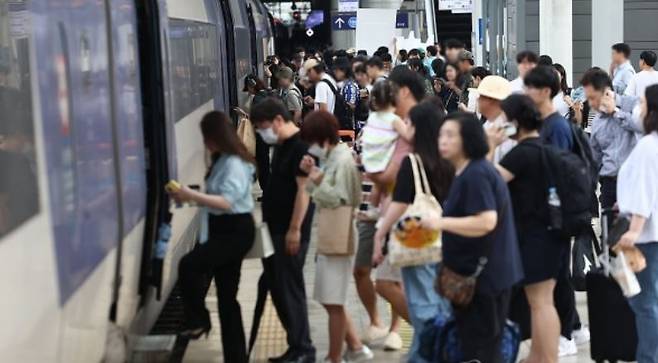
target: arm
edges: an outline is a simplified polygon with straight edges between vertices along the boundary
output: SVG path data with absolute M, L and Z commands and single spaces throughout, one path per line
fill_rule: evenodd
M 445 231 L 466 237 L 475 238 L 484 236 L 492 232 L 496 227 L 498 220 L 497 211 L 485 211 L 473 216 L 463 217 L 445 217 L 441 218 L 438 227 Z
M 316 105 L 318 105 L 318 109 L 322 111 L 328 111 L 328 104 L 326 103 L 322 103 L 316 102 Z
M 596 165 L 598 171 L 600 172 L 602 165 L 602 151 L 601 147 L 598 142 L 597 133 L 593 129 L 590 139 L 590 144 L 594 161 Z
M 637 241 L 643 229 L 647 219 L 646 218 L 636 214 L 633 214 L 631 220 L 630 228 L 620 239 L 613 249 L 617 251 L 624 248 L 633 247 Z
M 224 196 L 220 195 L 214 195 L 203 193 L 190 189 L 187 187 L 181 187 L 181 195 L 187 195 L 187 199 L 195 202 L 199 205 L 205 206 L 214 209 L 227 210 L 231 210 L 231 203 Z
M 306 191 L 305 187 L 308 177 L 296 176 L 297 191 L 294 204 L 293 212 L 288 231 L 286 235 L 286 250 L 289 255 L 295 255 L 299 252 L 301 236 L 301 227 L 307 212 L 310 201 L 310 199 Z
M 295 110 L 293 113 L 293 121 L 298 125 L 300 125 L 302 121 L 302 110 Z
M 413 137 L 414 136 L 410 134 L 410 129 L 402 120 L 398 119 L 397 120 L 393 122 L 393 127 L 394 129 L 405 141 L 410 142 L 412 141 Z
M 335 178 L 331 178 L 317 177 L 313 171 L 309 177 L 313 182 L 308 184 L 311 195 L 313 199 L 319 207 L 332 209 L 346 204 L 357 207 L 360 202 L 360 184 L 356 167 L 355 165 L 346 163 L 343 165 L 339 165 L 336 171 Z

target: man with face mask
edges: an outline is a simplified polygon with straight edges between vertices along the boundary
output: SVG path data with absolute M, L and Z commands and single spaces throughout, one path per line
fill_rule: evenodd
M 616 96 L 612 90 L 613 86 L 612 80 L 604 71 L 595 69 L 587 72 L 581 81 L 591 108 L 599 111 L 592 123 L 591 145 L 595 162 L 599 168 L 599 181 L 601 185 L 600 201 L 603 208 L 612 208 L 617 201 L 616 192 L 617 176 L 619 169 L 637 143 L 637 137 L 642 131 L 641 127 L 633 120 L 633 116 L 628 111 L 633 108 L 623 104 L 621 108 L 617 108 Z M 628 101 L 628 97 L 622 100 Z
M 252 108 L 250 118 L 260 135 L 267 144 L 274 145 L 274 150 L 269 181 L 264 191 L 262 208 L 264 221 L 268 224 L 275 251 L 274 255 L 264 260 L 264 278 L 269 288 L 276 311 L 287 334 L 288 350 L 282 357 L 271 358 L 269 362 L 284 362 L 307 363 L 315 362 L 315 350 L 310 337 L 307 302 L 303 272 L 304 261 L 309 247 L 313 209 L 305 189 L 308 175 L 299 167 L 302 160 L 308 153 L 308 146 L 301 140 L 298 128 L 284 105 L 276 99 L 268 98 Z

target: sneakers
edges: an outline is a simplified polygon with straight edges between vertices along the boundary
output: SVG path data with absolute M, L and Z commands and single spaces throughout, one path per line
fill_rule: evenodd
M 572 333 L 572 338 L 576 345 L 579 346 L 588 343 L 590 340 L 590 331 L 588 327 L 587 326 L 583 326 L 578 330 L 574 330 Z
M 403 345 L 403 343 L 402 339 L 398 333 L 396 332 L 390 332 L 386 338 L 384 345 L 384 349 L 386 350 L 390 350 L 395 351 L 402 349 Z
M 576 355 L 578 353 L 578 349 L 574 340 L 569 340 L 562 336 L 560 336 L 559 344 L 558 357 L 563 357 Z
M 361 349 L 357 351 L 353 351 L 348 348 L 343 357 L 343 360 L 349 363 L 356 363 L 368 361 L 374 359 L 374 353 L 370 350 L 368 346 L 363 345 Z
M 368 344 L 385 338 L 388 336 L 388 329 L 372 325 L 368 329 L 363 335 L 361 339 L 364 344 Z

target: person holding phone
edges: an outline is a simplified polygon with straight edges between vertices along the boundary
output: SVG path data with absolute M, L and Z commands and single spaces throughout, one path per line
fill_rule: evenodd
M 478 107 L 479 111 L 486 120 L 483 125 L 486 130 L 494 128 L 508 127 L 513 125 L 509 124 L 501 107 L 501 102 L 511 94 L 512 90 L 510 82 L 499 76 L 492 75 L 483 78 L 479 85 L 477 91 L 478 95 Z M 508 138 L 495 147 L 492 161 L 497 163 L 516 145 L 516 141 L 509 139 L 509 137 L 515 133 L 515 130 L 508 128 Z
M 593 120 L 590 141 L 595 161 L 599 170 L 599 181 L 601 186 L 600 203 L 604 209 L 613 207 L 617 201 L 617 177 L 620 168 L 637 143 L 638 135 L 642 133 L 642 128 L 635 123 L 631 113 L 618 108 L 615 101 L 616 97 L 612 89 L 612 81 L 608 74 L 599 69 L 592 69 L 585 74 L 582 81 L 590 107 L 600 112 Z

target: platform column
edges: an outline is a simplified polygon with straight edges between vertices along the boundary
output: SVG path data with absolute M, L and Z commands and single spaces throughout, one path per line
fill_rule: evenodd
M 571 84 L 573 79 L 573 54 L 572 27 L 573 23 L 572 10 L 572 0 L 540 0 L 540 54 L 545 54 L 550 55 L 555 63 L 559 63 L 564 66 L 567 71 L 568 83 Z

